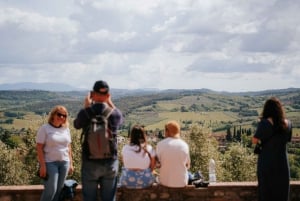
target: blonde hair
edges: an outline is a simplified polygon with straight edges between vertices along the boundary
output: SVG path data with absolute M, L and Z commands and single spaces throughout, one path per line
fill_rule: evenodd
M 54 121 L 54 117 L 58 112 L 62 112 L 66 113 L 67 117 L 65 118 L 65 122 L 60 126 L 64 127 L 68 127 L 69 125 L 69 123 L 67 119 L 68 115 L 68 111 L 67 110 L 64 106 L 60 105 L 57 105 L 53 107 L 49 114 L 48 119 L 48 123 L 50 123 L 50 124 Z
M 177 134 L 180 134 L 180 126 L 178 122 L 173 120 L 173 121 L 166 122 L 168 123 L 165 126 L 165 130 L 168 131 L 168 137 L 173 137 Z

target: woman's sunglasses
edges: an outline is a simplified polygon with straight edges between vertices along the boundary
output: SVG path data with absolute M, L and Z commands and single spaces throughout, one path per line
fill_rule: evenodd
M 56 115 L 61 118 L 64 117 L 62 118 L 67 118 L 67 115 L 59 113 L 58 111 L 56 114 Z

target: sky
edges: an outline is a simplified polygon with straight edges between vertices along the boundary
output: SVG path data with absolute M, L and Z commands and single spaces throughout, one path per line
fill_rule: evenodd
M 5 84 L 21 82 L 31 82 L 40 83 L 49 82 L 64 83 L 78 88 L 91 89 L 96 80 L 104 80 L 108 82 L 111 88 L 128 89 L 154 88 L 159 89 L 200 89 L 205 88 L 218 91 L 240 92 L 247 91 L 259 91 L 269 89 L 281 89 L 300 86 L 300 4 L 298 0 L 138 0 L 53 0 L 49 1 L 33 0 L 0 0 L 0 84 Z

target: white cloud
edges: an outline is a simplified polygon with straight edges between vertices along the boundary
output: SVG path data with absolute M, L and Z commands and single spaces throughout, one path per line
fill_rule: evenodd
M 31 32 L 44 32 L 54 34 L 75 34 L 78 28 L 77 27 L 77 23 L 67 18 L 63 18 L 49 17 L 43 16 L 38 13 L 27 12 L 14 8 L 5 8 L 0 10 L 0 27 L 9 26 L 16 26 L 20 31 Z
M 111 83 L 112 87 L 121 88 L 208 88 L 216 90 L 242 91 L 249 90 L 260 90 L 272 88 L 300 87 L 300 74 L 299 69 L 300 53 L 300 18 L 299 13 L 300 5 L 296 0 L 278 1 L 274 0 L 266 1 L 213 0 L 209 1 L 177 0 L 168 0 L 164 1 L 108 0 L 101 1 L 95 0 L 54 0 L 48 3 L 33 0 L 23 1 L 12 0 L 0 2 L 0 71 L 1 75 L 0 84 L 25 81 L 44 82 L 59 80 L 71 85 L 90 88 L 95 80 L 104 79 Z
M 100 31 L 92 32 L 88 33 L 88 37 L 94 40 L 108 40 L 116 43 L 118 42 L 122 42 L 134 39 L 137 34 L 135 33 L 137 32 L 127 32 L 119 33 L 111 32 L 108 30 L 98 30 Z
M 146 1 L 127 0 L 123 1 L 113 0 L 109 0 L 99 1 L 95 0 L 91 2 L 92 6 L 100 10 L 116 10 L 118 11 L 132 13 L 132 12 L 137 14 L 148 15 L 152 14 L 154 8 L 155 9 L 156 8 L 159 1 L 158 0 Z

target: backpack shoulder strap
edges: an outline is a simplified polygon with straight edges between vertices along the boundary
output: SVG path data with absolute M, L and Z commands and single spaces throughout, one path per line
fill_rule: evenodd
M 112 108 L 105 103 L 104 106 L 105 104 L 105 108 L 102 113 L 102 114 L 106 119 L 110 116 L 113 111 L 113 108 Z
M 87 109 L 85 109 L 87 117 L 90 119 L 90 122 L 92 118 L 96 118 L 101 116 L 105 118 L 106 119 L 110 116 L 114 109 L 108 106 L 108 104 L 104 103 L 103 102 L 104 108 L 104 109 L 100 115 L 97 115 L 95 111 L 90 107 Z M 86 132 L 88 127 L 85 130 L 84 128 L 81 134 L 81 142 L 83 142 L 83 137 Z
M 95 113 L 95 111 L 91 108 L 93 107 L 89 107 L 89 108 L 84 109 L 86 115 L 89 120 L 90 122 L 92 118 L 96 116 Z M 83 128 L 81 133 L 80 140 L 81 144 L 85 143 L 84 142 L 84 141 L 86 134 L 87 133 L 90 126 L 89 123 L 88 126 L 87 126 Z
M 93 118 L 100 116 L 100 115 L 106 117 L 104 118 L 108 118 L 112 112 L 113 110 L 114 109 L 110 107 L 105 103 L 103 103 L 104 107 L 104 108 L 101 114 L 97 114 L 97 112 L 95 112 L 95 110 L 91 107 L 90 107 L 86 109 L 85 110 L 86 116 L 89 117 L 87 118 L 91 120 Z

